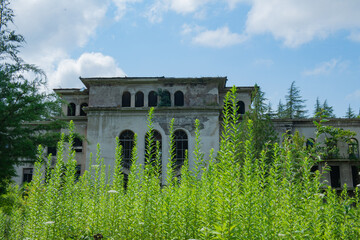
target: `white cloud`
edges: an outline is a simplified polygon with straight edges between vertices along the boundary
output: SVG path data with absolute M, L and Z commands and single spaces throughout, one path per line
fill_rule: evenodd
M 305 75 L 310 76 L 319 75 L 328 74 L 334 69 L 340 65 L 338 60 L 336 59 L 331 59 L 330 61 L 321 63 L 320 65 L 315 68 L 311 70 L 307 70 L 302 73 Z
M 129 5 L 130 4 L 139 3 L 137 2 L 142 2 L 142 0 L 112 0 L 112 1 L 115 5 L 117 7 L 115 19 L 116 20 L 118 21 L 119 20 L 123 17 L 128 9 Z
M 258 34 L 271 33 L 277 39 L 283 40 L 285 45 L 289 47 L 295 47 L 308 42 L 316 38 L 322 39 L 335 32 L 343 29 L 352 31 L 360 28 L 360 1 L 356 0 L 348 0 L 344 1 L 332 0 L 319 0 L 315 1 L 311 0 L 252 0 L 252 7 L 248 14 L 246 25 L 246 32 L 251 35 Z
M 215 30 L 206 30 L 199 33 L 191 40 L 195 44 L 210 47 L 221 48 L 239 44 L 245 41 L 247 38 L 246 36 L 235 33 L 230 32 L 229 28 L 225 26 L 226 27 L 219 28 Z
M 14 8 L 16 29 L 19 33 L 23 34 L 27 42 L 26 47 L 21 50 L 21 55 L 26 61 L 37 65 L 47 73 L 53 72 L 58 63 L 63 59 L 68 58 L 70 51 L 84 46 L 95 33 L 97 27 L 105 15 L 108 6 L 106 2 L 99 0 L 79 0 L 75 1 L 67 0 L 56 1 L 42 0 L 13 0 L 10 7 Z M 50 77 L 48 81 L 53 81 Z
M 80 77 L 121 77 L 125 76 L 124 71 L 118 67 L 115 61 L 112 57 L 104 55 L 100 53 L 83 53 L 77 60 L 71 59 L 65 59 L 61 61 L 58 65 L 57 69 L 48 76 L 53 80 L 50 84 L 49 88 L 70 87 L 82 87 L 81 82 L 77 79 Z
M 150 22 L 154 23 L 162 21 L 162 15 L 169 11 L 173 11 L 179 14 L 187 14 L 194 13 L 194 16 L 201 19 L 205 17 L 206 13 L 203 8 L 207 4 L 215 0 L 155 0 L 153 4 L 149 7 L 147 12 L 145 15 L 149 20 Z

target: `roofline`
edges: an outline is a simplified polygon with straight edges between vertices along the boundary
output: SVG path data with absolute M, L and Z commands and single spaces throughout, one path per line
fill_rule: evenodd
M 84 78 L 80 77 L 80 79 L 87 88 L 89 89 L 90 86 L 105 85 L 127 85 L 131 84 L 152 83 L 192 83 L 196 80 L 196 83 L 215 82 L 219 82 L 219 88 L 222 89 L 226 87 L 227 77 L 170 77 L 166 77 L 162 76 L 160 77 L 104 77 Z

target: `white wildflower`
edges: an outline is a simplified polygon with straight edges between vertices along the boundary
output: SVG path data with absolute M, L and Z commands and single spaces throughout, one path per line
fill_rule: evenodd
M 325 195 L 326 194 L 320 193 L 316 193 L 315 195 L 321 197 L 322 199 Z
M 114 190 L 109 190 L 108 193 L 118 193 L 118 191 Z
M 280 237 L 285 237 L 287 235 L 280 233 L 277 235 Z
M 140 225 L 144 225 L 144 222 L 139 222 Z
M 360 187 L 360 184 L 357 184 L 356 187 Z
M 56 222 L 52 221 L 47 221 L 49 222 L 45 222 L 45 224 L 54 224 Z

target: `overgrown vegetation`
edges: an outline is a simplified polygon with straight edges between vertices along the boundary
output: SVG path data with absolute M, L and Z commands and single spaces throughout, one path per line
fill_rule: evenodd
M 54 169 L 49 168 L 48 160 L 44 160 L 42 149 L 39 149 L 33 180 L 27 187 L 23 195 L 23 203 L 13 207 L 9 213 L 0 212 L 0 239 L 91 239 L 102 236 L 106 239 L 295 239 L 360 239 L 359 189 L 355 190 L 354 197 L 348 197 L 346 187 L 340 196 L 330 188 L 323 188 L 319 171 L 313 173 L 309 170 L 315 163 L 317 158 L 314 152 L 308 152 L 301 137 L 295 135 L 291 141 L 285 141 L 281 147 L 275 143 L 270 156 L 266 146 L 257 158 L 254 142 L 254 123 L 250 118 L 246 123 L 247 129 L 245 142 L 239 140 L 241 123 L 238 119 L 234 91 L 226 97 L 234 109 L 225 111 L 219 153 L 211 152 L 210 159 L 205 161 L 201 148 L 201 139 L 198 120 L 194 123 L 196 127 L 195 151 L 191 154 L 195 162 L 195 169 L 190 169 L 187 160 L 181 168 L 181 179 L 176 178 L 172 167 L 174 163 L 174 147 L 170 148 L 170 159 L 168 159 L 166 184 L 161 187 L 158 168 L 160 157 L 156 144 L 152 144 L 152 109 L 148 116 L 149 137 L 146 152 L 146 166 L 137 165 L 136 143 L 133 152 L 131 169 L 126 190 L 122 170 L 122 150 L 118 140 L 114 159 L 115 167 L 111 170 L 104 165 L 99 147 L 89 168 L 79 180 L 75 182 L 75 153 L 71 146 L 74 134 L 70 134 L 70 146 L 65 150 L 64 135 L 58 145 L 57 163 Z M 174 146 L 173 137 L 173 120 L 170 124 L 170 146 Z M 238 152 L 239 144 L 244 145 L 243 152 Z M 70 133 L 74 129 L 70 124 Z M 268 164 L 268 157 L 273 160 Z M 20 194 L 17 189 L 14 194 Z

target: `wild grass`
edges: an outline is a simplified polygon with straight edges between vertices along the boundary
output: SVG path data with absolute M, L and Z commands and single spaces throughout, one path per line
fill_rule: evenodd
M 50 168 L 49 160 L 45 162 L 41 147 L 39 150 L 39 158 L 35 165 L 33 181 L 27 187 L 23 197 L 23 204 L 14 206 L 10 214 L 0 213 L 0 239 L 94 239 L 94 235 L 100 234 L 106 239 L 296 239 L 360 239 L 360 230 L 359 191 L 355 190 L 354 197 L 349 197 L 345 188 L 340 196 L 329 187 L 324 190 L 319 170 L 313 173 L 310 170 L 317 158 L 304 147 L 298 146 L 295 141 L 286 141 L 281 145 L 265 146 L 258 159 L 255 155 L 251 120 L 246 123 L 239 121 L 236 111 L 224 111 L 220 149 L 217 153 L 212 151 L 209 159 L 205 160 L 201 148 L 199 121 L 195 121 L 196 133 L 195 150 L 192 154 L 196 166 L 190 170 L 187 159 L 181 169 L 181 179 L 174 177 L 174 149 L 173 120 L 170 124 L 170 153 L 166 183 L 161 186 L 159 164 L 161 156 L 157 144 L 152 144 L 152 123 L 153 109 L 148 116 L 149 138 L 146 151 L 147 163 L 144 167 L 138 164 L 136 143 L 133 151 L 131 168 L 126 190 L 122 170 L 122 150 L 118 139 L 114 158 L 115 166 L 112 170 L 104 165 L 99 146 L 96 156 L 92 157 L 90 168 L 76 181 L 75 176 L 75 153 L 72 146 L 74 128 L 70 125 L 70 143 L 67 152 L 64 135 L 58 145 L 57 163 L 54 169 Z M 234 92 L 227 95 L 226 101 L 230 102 L 235 110 L 236 105 Z M 241 137 L 240 124 L 247 124 L 246 138 Z M 240 145 L 244 146 L 244 152 L 239 153 Z M 244 143 L 239 140 L 246 139 Z

